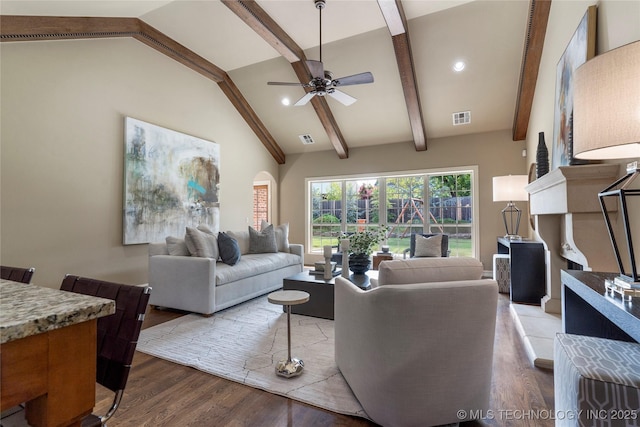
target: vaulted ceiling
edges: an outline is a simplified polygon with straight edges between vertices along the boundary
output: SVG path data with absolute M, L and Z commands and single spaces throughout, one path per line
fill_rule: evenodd
M 119 1 L 91 0 L 57 1 L 3 0 L 0 4 L 0 35 L 3 42 L 106 37 L 133 37 L 180 62 L 217 83 L 275 159 L 284 164 L 287 154 L 334 149 L 338 158 L 348 158 L 349 148 L 392 143 L 410 143 L 419 151 L 428 149 L 429 139 L 499 130 L 512 129 L 514 141 L 525 138 L 551 0 L 486 1 L 482 0 L 328 0 L 322 12 L 322 61 L 336 78 L 369 71 L 374 75 L 374 83 L 340 88 L 359 100 L 348 107 L 329 97 L 314 97 L 308 105 L 297 107 L 292 105 L 305 94 L 305 88 L 292 86 L 268 86 L 267 81 L 308 82 L 311 78 L 304 59 L 319 60 L 319 13 L 312 0 L 213 0 L 203 1 L 175 0 Z M 454 127 L 452 113 L 470 111 L 471 123 Z M 464 61 L 467 67 L 461 72 L 452 71 L 456 61 Z M 310 135 L 316 143 L 304 145 L 298 135 Z M 283 98 L 290 99 L 290 106 L 282 105 Z

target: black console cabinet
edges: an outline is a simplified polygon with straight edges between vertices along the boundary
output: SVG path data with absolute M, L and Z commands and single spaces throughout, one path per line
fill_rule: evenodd
M 631 302 L 622 301 L 619 295 L 612 296 L 607 293 L 605 286 L 605 279 L 612 279 L 618 274 L 612 273 L 607 273 L 566 270 L 561 270 L 563 313 L 563 331 L 571 334 L 584 335 L 617 340 L 635 342 L 640 342 L 640 302 L 640 298 L 634 297 Z
M 545 263 L 544 248 L 542 243 L 526 239 L 520 240 L 512 240 L 502 237 L 498 237 L 497 242 L 497 250 L 499 254 L 508 254 L 510 258 L 510 275 L 511 279 L 510 288 L 510 297 L 512 302 L 540 305 L 542 297 L 546 294 L 545 283 Z

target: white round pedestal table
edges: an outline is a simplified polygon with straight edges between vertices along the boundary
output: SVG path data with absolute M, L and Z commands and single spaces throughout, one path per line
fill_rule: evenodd
M 292 305 L 302 304 L 308 301 L 310 296 L 308 292 L 293 290 L 274 291 L 267 296 L 270 303 L 286 306 L 287 318 L 288 359 L 277 362 L 275 369 L 277 375 L 288 378 L 300 375 L 304 367 L 304 363 L 301 359 L 291 357 L 291 326 L 290 321 Z

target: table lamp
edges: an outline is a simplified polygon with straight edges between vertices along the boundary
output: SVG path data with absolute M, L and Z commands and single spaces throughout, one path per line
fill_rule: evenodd
M 640 188 L 633 183 L 640 173 L 637 160 L 640 156 L 640 41 L 636 41 L 595 57 L 578 68 L 574 75 L 573 149 L 575 158 L 604 160 L 611 159 L 637 159 L 627 165 L 627 174 L 600 192 L 598 196 L 620 273 L 615 280 L 607 282 L 607 288 L 613 293 L 620 293 L 625 300 L 634 295 L 640 296 L 640 284 L 638 260 L 636 256 L 640 250 L 640 197 Z M 634 232 L 636 240 L 634 245 Z
M 514 201 L 524 201 L 528 200 L 528 194 L 524 187 L 528 184 L 528 175 L 510 175 L 504 176 L 493 177 L 493 202 L 506 201 L 507 205 L 502 211 L 502 216 L 506 231 L 505 238 L 512 240 L 522 240 L 518 233 L 521 215 L 521 210 L 515 205 Z

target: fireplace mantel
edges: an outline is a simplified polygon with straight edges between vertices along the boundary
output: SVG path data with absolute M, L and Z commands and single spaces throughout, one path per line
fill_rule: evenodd
M 535 221 L 534 238 L 543 242 L 547 251 L 546 262 L 546 276 L 547 292 L 541 303 L 546 312 L 561 313 L 560 297 L 561 293 L 560 270 L 567 268 L 568 261 L 578 264 L 585 270 L 606 271 L 616 271 L 616 264 L 597 195 L 601 191 L 617 179 L 619 175 L 619 164 L 598 164 L 596 165 L 566 166 L 557 168 L 531 183 L 526 188 L 530 195 L 530 212 Z

